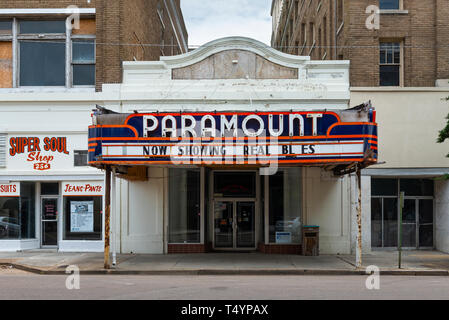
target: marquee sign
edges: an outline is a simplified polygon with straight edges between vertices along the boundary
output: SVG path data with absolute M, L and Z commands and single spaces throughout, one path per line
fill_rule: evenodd
M 269 165 L 275 162 L 281 165 L 302 164 L 317 164 L 367 162 L 373 163 L 377 161 L 377 125 L 375 121 L 375 112 L 371 107 L 357 110 L 268 112 L 212 112 L 194 113 L 94 114 L 94 126 L 89 127 L 89 164 L 95 166 L 109 164 L 136 165 L 153 164 L 163 165 L 178 164 L 209 165 Z

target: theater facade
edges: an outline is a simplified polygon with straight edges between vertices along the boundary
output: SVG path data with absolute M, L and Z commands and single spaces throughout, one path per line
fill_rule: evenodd
M 186 54 L 162 58 L 156 62 L 123 62 L 123 82 L 119 84 L 104 84 L 101 93 L 92 89 L 0 91 L 0 251 L 18 251 L 32 249 L 52 249 L 64 252 L 102 252 L 108 242 L 112 253 L 170 253 L 230 251 L 301 254 L 303 245 L 303 229 L 319 227 L 319 250 L 320 254 L 356 252 L 357 243 L 370 250 L 369 213 L 371 201 L 369 191 L 359 200 L 357 171 L 378 163 L 376 111 L 367 100 L 350 106 L 349 61 L 312 61 L 307 57 L 284 54 L 252 39 L 232 37 L 214 41 Z M 371 183 L 368 177 L 361 176 L 362 189 Z M 105 178 L 105 172 L 111 172 L 110 179 Z
M 349 253 L 354 250 L 360 225 L 357 221 L 358 186 L 355 172 L 378 162 L 376 112 L 369 103 L 350 107 L 349 61 L 312 61 L 307 57 L 286 55 L 252 39 L 233 37 L 217 40 L 184 55 L 162 58 L 157 62 L 124 62 L 123 83 L 103 85 L 103 100 L 93 113 L 88 135 L 88 160 L 90 166 L 112 174 L 111 183 L 106 177 L 107 191 L 111 190 L 110 212 L 111 216 L 111 251 L 126 253 L 174 253 L 224 251 L 258 251 L 268 253 L 301 253 L 304 226 L 319 226 L 319 249 L 321 253 Z

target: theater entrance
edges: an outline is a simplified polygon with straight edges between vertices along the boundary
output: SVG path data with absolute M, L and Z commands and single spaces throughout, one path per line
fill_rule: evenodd
M 259 207 L 260 179 L 257 171 L 241 171 L 237 172 L 223 171 L 211 171 L 211 190 L 212 196 L 211 215 L 211 219 L 213 234 L 213 249 L 218 250 L 255 250 L 258 238 L 260 216 Z

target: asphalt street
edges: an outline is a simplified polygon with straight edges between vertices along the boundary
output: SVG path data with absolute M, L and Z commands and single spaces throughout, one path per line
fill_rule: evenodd
M 449 299 L 449 277 L 420 276 L 380 276 L 379 282 L 380 290 L 370 290 L 366 288 L 366 281 L 368 276 L 165 276 L 103 275 L 96 276 L 88 275 L 81 275 L 79 281 L 80 289 L 69 290 L 66 286 L 67 276 L 61 275 L 36 275 L 12 269 L 2 268 L 0 272 L 0 299 L 127 299 L 209 300 L 235 300 L 312 299 Z

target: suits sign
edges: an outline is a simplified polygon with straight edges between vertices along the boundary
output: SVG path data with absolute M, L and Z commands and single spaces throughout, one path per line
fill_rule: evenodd
M 181 164 L 204 165 L 268 165 L 275 162 L 281 165 L 304 164 L 317 164 L 365 162 L 373 163 L 377 161 L 377 125 L 375 121 L 375 113 L 372 108 L 368 110 L 356 110 L 277 112 L 224 112 L 190 113 L 106 114 L 94 114 L 94 125 L 89 128 L 89 164 L 94 165 L 113 164 L 132 165 L 147 164 L 162 165 Z
M 20 195 L 20 183 L 16 182 L 12 182 L 14 183 L 0 183 L 0 197 L 19 197 Z

